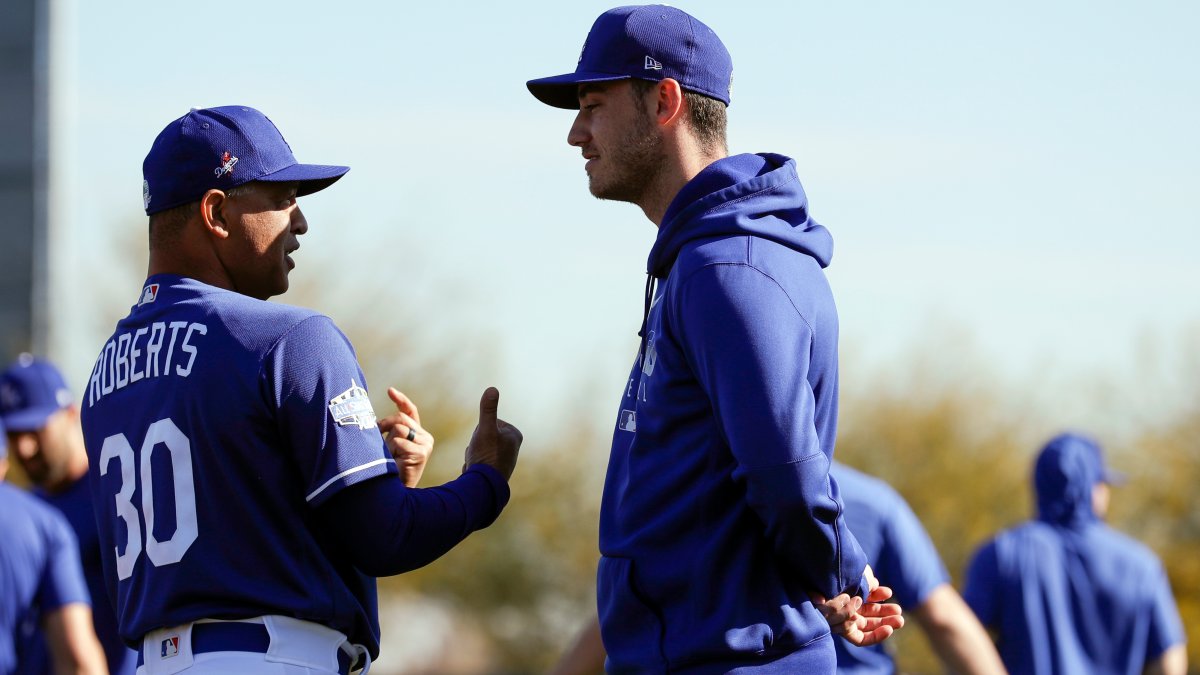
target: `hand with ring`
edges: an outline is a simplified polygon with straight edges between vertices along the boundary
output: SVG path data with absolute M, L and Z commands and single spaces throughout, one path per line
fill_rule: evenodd
M 398 466 L 401 478 L 407 487 L 416 487 L 423 473 L 434 446 L 434 437 L 421 427 L 418 408 L 406 395 L 390 386 L 387 393 L 397 408 L 397 412 L 377 421 L 380 434 L 384 434 L 387 447 Z

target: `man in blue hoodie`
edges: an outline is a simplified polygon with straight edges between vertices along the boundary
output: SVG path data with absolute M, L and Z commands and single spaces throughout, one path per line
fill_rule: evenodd
M 530 92 L 545 104 L 579 111 L 567 139 L 582 152 L 593 196 L 633 203 L 660 229 L 648 261 L 641 345 L 618 411 L 601 512 L 598 605 L 601 632 L 611 672 L 736 673 L 834 673 L 835 661 L 831 629 L 858 643 L 877 643 L 904 623 L 895 604 L 874 604 L 891 593 L 876 583 L 864 555 L 846 525 L 836 483 L 829 476 L 837 419 L 837 314 L 823 270 L 833 253 L 830 233 L 812 219 L 792 160 L 777 154 L 727 156 L 724 133 L 732 70 L 730 54 L 710 28 L 677 8 L 651 5 L 617 8 L 602 14 L 591 28 L 575 73 L 529 81 Z
M 1104 524 L 1113 474 L 1105 468 L 1099 444 L 1085 436 L 1068 432 L 1053 439 L 1039 452 L 1034 471 L 1038 518 L 999 534 L 978 551 L 968 569 L 964 598 L 986 626 L 995 631 L 999 653 L 1010 672 L 1034 675 L 1078 673 L 1183 675 L 1187 669 L 1185 637 L 1165 571 L 1156 555 L 1141 543 Z

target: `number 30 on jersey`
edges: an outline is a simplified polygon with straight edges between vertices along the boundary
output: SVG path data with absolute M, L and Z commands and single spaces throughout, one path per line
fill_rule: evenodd
M 196 507 L 190 441 L 169 417 L 152 423 L 146 431 L 137 460 L 128 438 L 123 434 L 111 435 L 104 440 L 100 455 L 100 476 L 107 475 L 111 461 L 115 458 L 120 464 L 121 486 L 115 497 L 116 515 L 125 522 L 127 535 L 123 555 L 120 546 L 114 547 L 118 577 L 122 581 L 131 576 L 136 562 L 143 550 L 142 535 L 144 518 L 145 551 L 151 563 L 157 567 L 179 562 L 197 537 Z M 151 456 L 162 445 L 169 452 L 174 495 L 176 531 L 167 541 L 160 541 L 155 537 L 154 486 Z M 141 489 L 141 512 L 131 501 L 140 477 Z

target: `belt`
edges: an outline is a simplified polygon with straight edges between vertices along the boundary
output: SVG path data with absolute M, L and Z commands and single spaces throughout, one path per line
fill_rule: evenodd
M 270 635 L 265 625 L 258 623 L 232 622 L 193 623 L 191 633 L 191 648 L 193 654 L 234 651 L 266 654 L 270 645 Z M 348 675 L 355 659 L 343 649 L 339 649 L 337 655 L 338 669 L 339 675 Z M 137 668 L 144 666 L 144 649 L 138 649 L 137 654 Z

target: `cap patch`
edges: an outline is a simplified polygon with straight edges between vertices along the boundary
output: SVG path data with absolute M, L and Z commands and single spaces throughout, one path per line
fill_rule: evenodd
M 662 63 L 647 55 L 645 57 L 645 61 L 644 70 L 662 70 L 663 68 Z
M 230 174 L 239 160 L 236 156 L 232 156 L 229 151 L 225 151 L 221 157 L 221 166 L 215 169 L 214 172 L 215 176 L 219 178 L 227 174 Z
M 143 198 L 144 210 L 149 208 L 151 198 L 149 182 L 145 179 L 143 182 Z
M 357 426 L 361 429 L 374 429 L 376 424 L 376 417 L 368 397 L 366 390 L 359 386 L 352 379 L 352 387 L 330 401 L 329 410 L 332 417 L 339 426 Z

